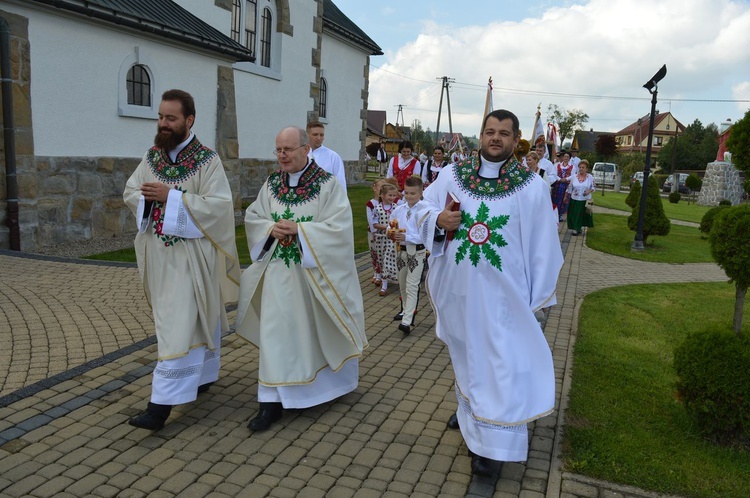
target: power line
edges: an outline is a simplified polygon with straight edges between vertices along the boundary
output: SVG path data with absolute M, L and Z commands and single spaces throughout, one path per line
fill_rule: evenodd
M 493 87 L 493 91 L 497 91 L 501 93 L 507 93 L 536 96 L 551 96 L 601 100 L 619 100 L 642 101 L 649 101 L 651 97 L 638 97 L 616 96 L 581 94 L 556 92 L 537 90 L 527 90 L 497 87 Z M 703 99 L 671 98 L 661 98 L 662 101 L 683 102 L 708 103 L 750 103 L 750 99 Z M 473 89 L 485 91 L 487 87 L 486 84 L 482 85 L 464 82 L 453 82 L 453 86 L 468 89 Z M 399 77 L 415 81 L 429 84 L 433 84 L 434 82 L 423 80 L 402 75 L 375 65 L 371 64 L 372 67 L 376 68 Z

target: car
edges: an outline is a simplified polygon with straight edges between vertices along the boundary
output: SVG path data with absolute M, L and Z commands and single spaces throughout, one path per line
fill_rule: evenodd
M 644 173 L 643 171 L 638 171 L 640 172 L 635 172 L 631 178 L 630 183 L 630 185 L 631 189 L 634 184 L 637 180 L 641 186 L 643 185 Z
M 678 181 L 678 191 L 682 194 L 689 194 L 690 190 L 685 184 L 686 179 L 689 175 L 686 173 L 675 173 L 668 176 L 662 186 L 662 191 L 665 193 L 669 193 L 672 191 L 672 187 L 674 183 L 675 175 L 677 175 Z
M 593 164 L 592 175 L 596 184 L 607 186 L 608 185 L 614 187 L 618 172 L 618 164 L 601 162 L 597 162 Z

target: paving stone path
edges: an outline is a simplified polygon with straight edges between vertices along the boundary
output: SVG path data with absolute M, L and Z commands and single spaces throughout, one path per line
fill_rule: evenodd
M 395 286 L 385 298 L 377 295 L 365 257 L 358 260 L 370 344 L 360 364 L 360 385 L 355 392 L 319 407 L 289 412 L 268 432 L 251 434 L 245 425 L 257 410 L 257 352 L 230 332 L 222 340 L 222 372 L 220 380 L 193 403 L 176 407 L 165 429 L 153 433 L 127 425 L 127 419 L 144 408 L 150 393 L 150 377 L 156 349 L 150 312 L 133 265 L 105 264 L 0 252 L 0 496 L 220 497 L 224 496 L 379 497 L 437 496 L 526 497 L 649 497 L 658 495 L 561 472 L 560 449 L 578 304 L 587 293 L 606 287 L 635 283 L 727 280 L 715 264 L 673 265 L 633 261 L 592 251 L 585 246 L 585 237 L 572 237 L 563 229 L 560 236 L 566 255 L 558 286 L 558 303 L 546 319 L 545 332 L 555 360 L 558 411 L 531 424 L 529 461 L 505 464 L 496 478 L 472 479 L 469 458 L 459 432 L 446 429 L 445 422 L 456 409 L 452 371 L 446 347 L 434 337 L 434 318 L 426 298 L 422 297 L 413 332 L 405 338 L 391 319 L 399 307 Z

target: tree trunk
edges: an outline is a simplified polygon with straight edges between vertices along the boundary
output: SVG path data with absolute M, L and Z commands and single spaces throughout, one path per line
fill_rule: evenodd
M 737 336 L 740 336 L 740 332 L 742 324 L 743 315 L 744 301 L 747 290 L 747 288 L 741 288 L 740 286 L 736 286 L 734 317 L 733 322 L 734 330 Z

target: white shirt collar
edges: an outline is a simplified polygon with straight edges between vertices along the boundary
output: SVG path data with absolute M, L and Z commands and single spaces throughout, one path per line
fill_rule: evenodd
M 483 157 L 482 156 L 480 167 L 478 172 L 481 177 L 486 178 L 498 178 L 500 169 L 508 161 L 494 162 L 490 161 Z
M 312 162 L 309 159 L 304 168 L 297 172 L 293 173 L 289 173 L 289 186 L 294 187 L 298 186 L 300 178 Z
M 187 139 L 168 152 L 171 162 L 175 162 L 177 157 L 182 150 L 191 142 L 195 135 L 191 130 Z

